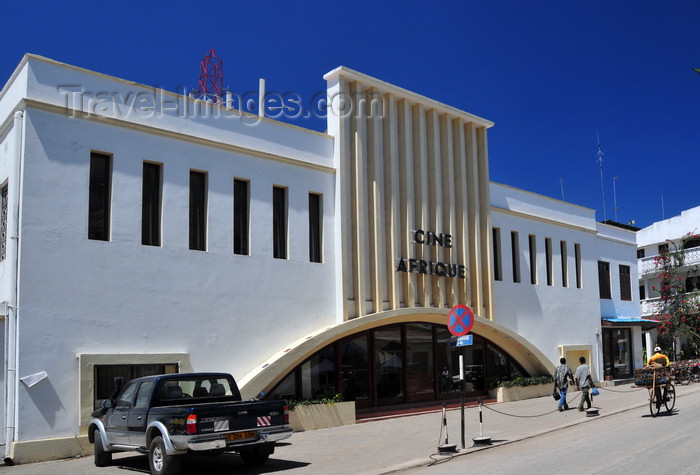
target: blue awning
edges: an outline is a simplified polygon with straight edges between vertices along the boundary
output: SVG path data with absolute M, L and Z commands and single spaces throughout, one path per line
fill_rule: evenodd
M 631 326 L 654 327 L 660 324 L 660 322 L 652 319 L 647 319 L 639 317 L 602 317 L 603 326 Z

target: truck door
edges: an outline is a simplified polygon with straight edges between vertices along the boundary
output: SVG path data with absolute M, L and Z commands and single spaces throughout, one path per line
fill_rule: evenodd
M 107 412 L 106 427 L 108 437 L 111 444 L 129 444 L 128 421 L 128 415 L 133 403 L 137 387 L 137 382 L 130 382 L 119 395 L 115 406 Z
M 147 419 L 147 415 L 150 404 L 151 397 L 154 381 L 145 381 L 140 386 L 136 395 L 134 404 L 128 414 L 128 422 L 129 440 L 131 445 L 140 446 L 145 446 L 145 434 Z

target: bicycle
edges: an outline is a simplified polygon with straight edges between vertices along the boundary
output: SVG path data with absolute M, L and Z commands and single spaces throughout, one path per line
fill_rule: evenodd
M 656 417 L 660 412 L 662 406 L 665 406 L 667 411 L 672 411 L 675 406 L 676 397 L 675 388 L 672 382 L 669 367 L 661 367 L 659 368 L 644 368 L 635 372 L 635 385 L 648 388 L 649 392 L 649 407 L 652 417 Z

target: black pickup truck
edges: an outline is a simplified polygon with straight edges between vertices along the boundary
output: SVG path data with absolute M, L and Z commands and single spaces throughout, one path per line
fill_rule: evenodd
M 94 444 L 95 465 L 99 467 L 112 464 L 112 452 L 137 451 L 148 455 L 152 475 L 172 475 L 179 472 L 183 455 L 190 453 L 215 455 L 225 452 L 238 452 L 246 465 L 259 465 L 265 463 L 274 450 L 276 442 L 291 436 L 293 430 L 288 426 L 289 413 L 284 401 L 242 401 L 239 390 L 232 375 L 224 373 L 191 373 L 148 376 L 129 381 L 122 389 L 117 382 L 113 396 L 103 402 L 103 407 L 93 412 L 88 432 L 89 441 Z

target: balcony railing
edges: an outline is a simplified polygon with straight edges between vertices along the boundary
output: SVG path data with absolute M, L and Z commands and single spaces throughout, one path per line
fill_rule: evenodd
M 638 260 L 638 267 L 640 275 L 644 275 L 656 273 L 657 269 L 654 260 L 657 256 L 650 256 Z M 684 263 L 685 267 L 700 264 L 700 247 L 688 249 L 683 251 L 684 255 Z
M 661 301 L 661 297 L 641 300 L 640 305 L 640 313 L 642 317 L 649 317 L 660 313 Z M 700 303 L 700 292 L 688 292 L 685 296 L 688 302 L 693 303 L 697 307 Z
M 654 298 L 652 299 L 648 299 L 640 301 L 640 313 L 642 317 L 647 317 L 655 315 L 659 312 L 659 305 L 662 299 L 658 298 Z

